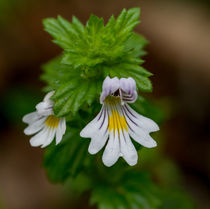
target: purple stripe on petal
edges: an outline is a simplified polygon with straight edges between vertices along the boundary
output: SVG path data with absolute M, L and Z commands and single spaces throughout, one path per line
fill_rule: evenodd
M 137 118 L 129 109 L 126 104 L 125 106 L 124 106 L 129 113 L 135 118 Z
M 102 108 L 101 112 L 98 119 L 96 120 L 99 121 L 101 117 L 103 112 L 104 112 L 104 108 Z
M 104 106 L 104 114 L 102 122 L 99 128 L 99 131 L 101 129 L 105 121 L 106 117 L 106 110 Z
M 138 127 L 138 124 L 132 120 L 128 113 L 125 111 L 124 112 L 126 116 L 127 116 L 130 121 Z
M 121 106 L 121 110 L 122 110 L 124 116 L 126 115 L 128 117 L 128 119 L 132 120 L 128 117 L 128 115 L 125 109 L 124 106 Z M 134 132 L 134 130 L 130 126 L 128 122 L 127 119 L 126 119 L 126 123 L 129 129 Z M 125 118 L 127 118 L 125 117 Z

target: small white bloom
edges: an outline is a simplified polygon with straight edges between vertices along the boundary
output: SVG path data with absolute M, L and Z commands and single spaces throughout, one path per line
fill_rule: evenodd
M 43 148 L 49 145 L 53 140 L 56 135 L 56 144 L 57 144 L 61 141 L 66 129 L 66 123 L 65 118 L 58 118 L 54 115 L 53 110 L 53 101 L 49 99 L 54 93 L 54 91 L 50 91 L 45 97 L 43 101 L 36 105 L 36 111 L 28 114 L 23 117 L 23 122 L 27 123 L 29 127 L 25 128 L 24 133 L 27 135 L 31 135 L 35 134 L 30 140 L 30 145 L 36 147 L 36 146 L 40 146 Z
M 139 114 L 132 109 L 127 103 L 132 103 L 136 101 L 137 97 L 136 84 L 133 78 L 123 78 L 119 79 L 116 77 L 111 79 L 110 77 L 106 77 L 103 83 L 103 88 L 100 99 L 101 104 L 103 105 L 101 110 L 94 120 L 91 121 L 80 133 L 81 137 L 88 138 L 92 138 L 88 150 L 90 154 L 94 154 L 101 150 L 105 145 L 107 141 L 107 144 L 102 157 L 103 163 L 107 166 L 111 166 L 117 161 L 119 157 L 123 157 L 130 166 L 137 164 L 138 157 L 137 152 L 130 138 L 131 137 L 140 144 L 145 147 L 151 148 L 156 146 L 156 143 L 149 134 L 151 132 L 158 131 L 159 129 L 158 125 L 154 121 Z

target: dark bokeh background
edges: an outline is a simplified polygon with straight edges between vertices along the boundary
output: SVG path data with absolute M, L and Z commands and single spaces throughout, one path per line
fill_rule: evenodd
M 210 5 L 208 1 L 149 0 L 145 1 L 141 0 L 58 0 L 0 0 L 0 93 L 1 97 L 0 112 L 0 208 L 7 209 L 29 209 L 74 208 L 87 208 L 88 198 L 84 197 L 84 201 L 78 204 L 74 201 L 70 192 L 60 185 L 53 185 L 49 183 L 41 166 L 42 158 L 42 150 L 29 147 L 28 138 L 22 132 L 24 126 L 21 122 L 22 115 L 31 111 L 33 106 L 38 102 L 41 97 L 40 91 L 44 84 L 39 81 L 39 76 L 41 72 L 41 65 L 61 52 L 60 48 L 53 44 L 49 35 L 43 31 L 42 19 L 48 17 L 55 17 L 59 14 L 70 20 L 73 14 L 85 23 L 91 12 L 106 19 L 112 14 L 117 15 L 122 9 L 137 6 L 141 7 L 142 13 L 141 18 L 142 22 L 135 30 L 146 36 L 150 43 L 147 48 L 148 54 L 145 58 L 146 60 L 145 67 L 154 74 L 152 78 L 154 90 L 152 94 L 146 94 L 149 98 L 159 104 L 165 113 L 166 120 L 161 127 L 161 134 L 164 135 L 161 150 L 162 154 L 175 163 L 182 176 L 182 185 L 195 200 L 201 209 L 210 209 L 210 199 L 210 103 Z M 170 174 L 167 178 L 174 178 Z

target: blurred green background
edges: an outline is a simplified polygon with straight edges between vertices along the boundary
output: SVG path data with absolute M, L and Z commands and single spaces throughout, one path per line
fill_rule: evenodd
M 162 121 L 161 130 L 156 136 L 159 145 L 157 149 L 149 150 L 143 149 L 140 156 L 140 165 L 143 169 L 151 172 L 155 182 L 165 188 L 176 188 L 162 209 L 168 209 L 167 203 L 175 209 L 187 209 L 192 202 L 196 203 L 200 209 L 209 209 L 210 201 L 210 107 L 210 2 L 206 0 L 201 1 L 157 0 L 52 0 L 0 0 L 0 92 L 1 96 L 0 111 L 0 209 L 28 209 L 81 208 L 88 208 L 89 195 L 85 193 L 79 201 L 73 193 L 61 185 L 54 185 L 49 183 L 42 167 L 42 150 L 37 148 L 31 148 L 28 142 L 29 138 L 23 135 L 24 126 L 21 121 L 23 115 L 33 110 L 36 103 L 40 101 L 43 95 L 41 91 L 44 85 L 39 79 L 41 72 L 41 66 L 46 62 L 60 53 L 61 49 L 51 42 L 51 37 L 43 30 L 42 19 L 48 17 L 55 17 L 59 14 L 70 20 L 73 15 L 77 16 L 84 24 L 91 13 L 107 19 L 113 14 L 117 15 L 124 8 L 141 7 L 141 23 L 135 30 L 146 36 L 150 43 L 147 47 L 148 54 L 145 58 L 145 68 L 152 72 L 153 93 L 145 96 L 150 100 L 161 110 L 154 119 Z M 181 187 L 187 195 L 187 202 L 180 192 Z M 179 201 L 186 201 L 185 207 L 177 205 Z M 144 107 L 150 108 L 150 104 L 144 103 Z

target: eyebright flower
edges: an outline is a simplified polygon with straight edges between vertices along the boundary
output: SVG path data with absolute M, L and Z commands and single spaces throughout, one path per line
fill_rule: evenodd
M 109 167 L 113 165 L 117 161 L 119 157 L 123 157 L 128 164 L 132 166 L 136 164 L 138 159 L 137 152 L 130 138 L 131 137 L 137 142 L 143 146 L 149 148 L 155 147 L 157 144 L 148 133 L 160 130 L 158 126 L 154 121 L 139 114 L 132 109 L 127 103 L 132 103 L 136 101 L 137 97 L 136 84 L 133 78 L 123 78 L 119 79 L 115 77 L 111 79 L 110 77 L 106 77 L 103 83 L 103 89 L 100 97 L 100 101 L 102 105 L 102 109 L 101 110 L 94 120 L 93 120 L 81 131 L 80 136 L 86 138 L 91 138 L 91 141 L 88 150 L 90 154 L 95 154 L 99 151 L 106 145 L 103 155 L 102 159 L 104 164 Z
M 53 110 L 53 101 L 49 99 L 54 93 L 54 91 L 50 91 L 45 97 L 43 101 L 36 105 L 36 111 L 28 114 L 23 117 L 23 122 L 27 123 L 29 127 L 25 128 L 24 133 L 27 135 L 31 135 L 36 134 L 30 140 L 30 145 L 36 147 L 36 146 L 40 146 L 43 148 L 49 145 L 53 140 L 56 134 L 56 144 L 60 143 L 64 134 L 66 130 L 66 123 L 65 118 L 58 118 L 54 115 Z

